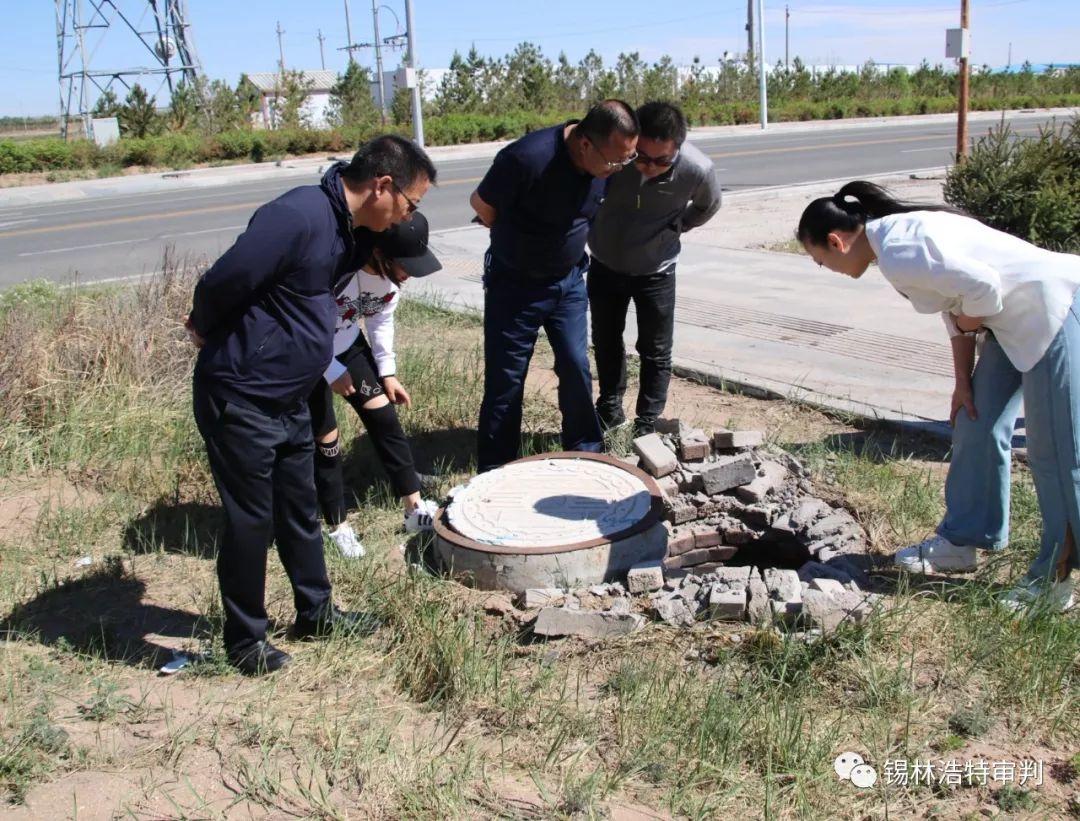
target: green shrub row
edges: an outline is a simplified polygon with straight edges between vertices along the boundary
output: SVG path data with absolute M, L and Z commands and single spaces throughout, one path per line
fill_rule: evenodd
M 343 129 L 330 130 L 286 129 L 271 131 L 234 130 L 208 136 L 183 132 L 143 138 L 125 138 L 104 149 L 84 140 L 66 141 L 56 138 L 0 141 L 0 174 L 98 168 L 104 166 L 163 166 L 177 168 L 194 164 L 244 160 L 258 162 L 273 158 L 322 152 L 347 153 L 375 132 L 367 129 Z M 573 116 L 575 112 L 558 115 L 533 112 L 514 112 L 505 114 L 449 114 L 425 119 L 426 141 L 435 146 L 509 139 Z M 786 101 L 770 108 L 770 121 L 779 122 L 954 112 L 956 100 L 946 97 L 871 100 L 842 97 L 828 102 Z M 758 106 L 744 103 L 718 103 L 687 111 L 696 125 L 746 124 L 758 121 Z M 973 110 L 997 110 L 1043 107 L 1080 107 L 1080 95 L 1033 96 L 972 99 Z
M 989 134 L 975 142 L 967 159 L 949 169 L 944 190 L 946 200 L 992 226 L 1052 250 L 1080 253 L 1080 119 L 1074 118 L 1070 123 L 1054 128 L 1045 128 L 1037 138 L 1018 140 L 1007 125 L 993 129 Z

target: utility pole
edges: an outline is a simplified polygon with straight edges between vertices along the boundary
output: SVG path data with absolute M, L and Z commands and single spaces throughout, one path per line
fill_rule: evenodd
M 321 33 L 321 29 L 318 29 L 317 39 L 319 43 L 320 52 L 321 68 L 325 71 L 325 60 L 323 44 L 324 44 L 325 38 Z
M 424 135 L 422 111 L 422 92 L 418 70 L 417 43 L 413 12 L 413 5 L 412 0 L 405 0 L 407 40 L 407 66 L 416 74 L 412 91 L 412 115 L 414 140 L 418 146 L 424 147 Z
M 761 129 L 766 130 L 768 117 L 767 110 L 767 89 L 765 67 L 764 17 L 764 0 L 757 0 L 758 52 L 759 74 L 759 101 L 761 120 Z
M 747 0 L 747 21 L 746 25 L 747 37 L 747 64 L 748 68 L 752 68 L 752 56 L 755 50 L 754 41 L 755 37 L 754 10 L 754 6 L 755 0 Z
M 381 122 L 384 127 L 386 123 L 386 107 L 383 80 L 383 67 L 381 53 L 381 48 L 382 44 L 379 30 L 378 15 L 378 0 L 372 0 L 372 7 L 374 31 L 374 41 L 373 45 L 375 54 L 376 66 L 376 78 L 378 93 L 377 99 L 379 106 Z
M 1008 47 L 1008 51 L 1007 68 L 1011 70 L 1012 56 L 1012 42 L 1009 42 Z
M 969 59 L 966 47 L 961 53 L 959 60 L 959 94 L 957 140 L 957 149 L 956 154 L 958 164 L 966 157 L 968 152 L 968 140 L 967 113 L 969 98 Z M 969 25 L 969 0 L 961 0 L 961 20 L 962 42 L 966 44 Z
M 348 61 L 351 66 L 354 61 L 353 54 L 353 41 L 351 33 L 351 27 L 348 0 L 344 0 L 345 19 L 346 23 L 347 43 L 346 49 L 348 56 Z
M 785 69 L 790 71 L 789 48 L 789 31 L 790 13 L 789 6 L 785 5 Z
M 280 21 L 277 21 L 276 31 L 279 45 L 279 70 L 281 75 L 284 76 L 285 66 L 283 47 L 282 35 L 286 32 L 281 28 Z

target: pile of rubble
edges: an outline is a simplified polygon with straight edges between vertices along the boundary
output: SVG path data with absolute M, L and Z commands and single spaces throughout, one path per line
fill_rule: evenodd
M 625 460 L 655 477 L 663 493 L 668 542 L 665 558 L 631 568 L 624 586 L 619 582 L 573 591 L 549 589 L 524 591 L 522 606 L 537 613 L 533 631 L 544 636 L 578 635 L 596 638 L 627 634 L 644 626 L 649 615 L 674 626 L 688 627 L 703 619 L 773 623 L 832 631 L 843 621 L 861 622 L 881 601 L 866 591 L 867 534 L 850 513 L 815 496 L 806 470 L 793 455 L 765 445 L 762 432 L 719 430 L 711 435 L 673 420 L 660 420 L 657 433 L 633 440 L 634 455 Z

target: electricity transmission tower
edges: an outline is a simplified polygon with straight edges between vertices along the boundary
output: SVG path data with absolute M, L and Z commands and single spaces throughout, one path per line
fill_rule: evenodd
M 154 98 L 167 86 L 170 96 L 181 79 L 193 85 L 202 68 L 193 45 L 186 0 L 55 0 L 58 61 L 59 104 L 62 134 L 67 137 L 72 120 L 81 121 L 84 136 L 92 137 L 90 113 L 98 97 L 116 85 L 128 90 L 137 77 L 151 77 L 158 80 L 157 86 L 148 90 Z

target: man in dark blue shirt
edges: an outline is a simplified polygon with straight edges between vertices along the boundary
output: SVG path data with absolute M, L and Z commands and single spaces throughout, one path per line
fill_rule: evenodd
M 528 134 L 501 150 L 469 201 L 481 222 L 491 229 L 491 244 L 485 258 L 485 386 L 478 427 L 478 468 L 484 472 L 518 457 L 525 377 L 540 327 L 544 328 L 554 353 L 564 450 L 601 451 L 602 433 L 592 400 L 592 382 L 587 353 L 587 297 L 583 274 L 589 265 L 585 247 L 590 224 L 602 203 L 607 178 L 633 161 L 639 128 L 634 110 L 621 100 L 606 100 L 594 106 L 584 118 Z
M 332 288 L 336 280 L 366 263 L 372 235 L 408 219 L 437 174 L 426 153 L 402 137 L 386 135 L 363 145 L 351 162 L 332 166 L 319 185 L 297 187 L 258 209 L 232 247 L 203 276 L 196 286 L 186 328 L 199 351 L 193 382 L 194 413 L 224 510 L 225 532 L 219 547 L 217 567 L 224 614 L 224 639 L 228 660 L 244 673 L 260 674 L 284 667 L 292 659 L 266 640 L 267 618 L 264 601 L 267 550 L 272 539 L 293 587 L 297 637 L 324 635 L 335 629 L 355 627 L 358 619 L 335 608 L 325 565 L 314 478 L 314 445 L 306 399 L 330 362 L 337 313 Z

